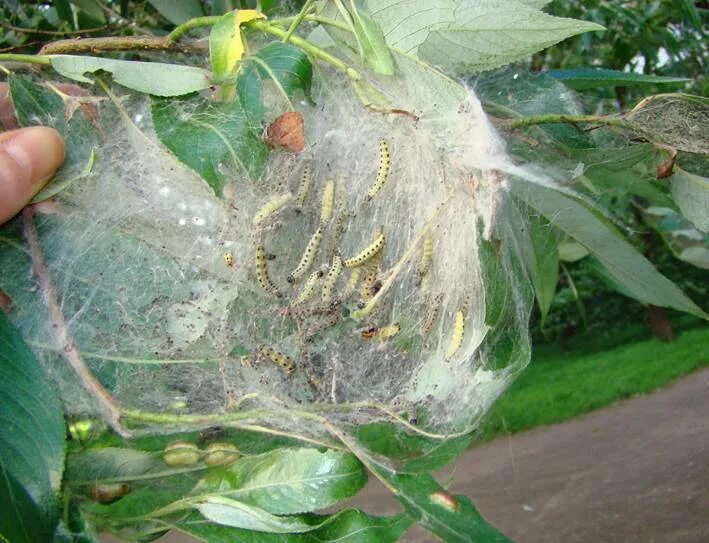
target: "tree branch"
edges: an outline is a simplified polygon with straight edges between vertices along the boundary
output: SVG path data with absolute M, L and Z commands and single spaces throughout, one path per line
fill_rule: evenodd
M 632 129 L 632 125 L 624 119 L 616 117 L 598 116 L 587 115 L 589 116 L 558 114 L 545 114 L 541 115 L 524 117 L 503 121 L 504 127 L 511 130 L 535 125 L 564 123 L 573 124 L 598 124 L 618 127 L 626 129 Z
M 138 50 L 147 51 L 151 50 L 158 51 L 170 50 L 187 53 L 202 52 L 208 51 L 208 46 L 205 42 L 198 40 L 186 40 L 178 42 L 170 38 L 171 34 L 163 37 L 149 36 L 127 36 L 67 39 L 55 41 L 47 44 L 39 51 L 39 55 L 82 53 L 97 53 L 109 51 L 123 51 Z

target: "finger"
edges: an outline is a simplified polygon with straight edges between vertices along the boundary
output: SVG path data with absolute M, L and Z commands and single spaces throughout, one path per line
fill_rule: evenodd
M 10 219 L 41 189 L 64 160 L 65 154 L 65 146 L 60 134 L 53 129 L 45 127 L 28 127 L 0 134 L 0 224 Z
M 9 87 L 7 83 L 0 83 L 0 129 L 10 130 L 14 129 L 19 127 L 9 95 Z

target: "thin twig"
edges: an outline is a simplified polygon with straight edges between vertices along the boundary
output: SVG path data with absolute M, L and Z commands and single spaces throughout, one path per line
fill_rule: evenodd
M 120 422 L 121 414 L 121 407 L 119 403 L 103 386 L 96 378 L 83 360 L 75 345 L 61 310 L 56 291 L 52 282 L 48 268 L 45 261 L 33 219 L 33 211 L 31 207 L 26 207 L 22 214 L 22 222 L 23 232 L 28 243 L 32 265 L 33 272 L 40 284 L 40 288 L 52 322 L 56 340 L 61 349 L 62 354 L 79 378 L 84 388 L 98 403 L 105 415 L 108 423 L 115 432 L 124 437 L 130 437 L 131 433 L 122 427 Z
M 285 43 L 287 43 L 297 28 L 311 9 L 312 0 L 306 0 L 302 8 L 296 17 L 295 17 L 287 31 L 287 33 L 283 36 L 282 41 Z
M 14 26 L 7 23 L 0 23 L 0 26 L 8 30 L 20 33 L 29 34 L 37 34 L 53 36 L 77 35 L 100 32 L 111 28 L 111 25 L 105 25 L 88 29 L 73 30 L 65 31 L 57 31 L 28 28 Z
M 626 120 L 616 117 L 585 115 L 545 114 L 534 116 L 522 117 L 510 120 L 504 121 L 504 126 L 509 129 L 513 130 L 519 128 L 544 124 L 561 124 L 565 123 L 574 125 L 581 124 L 598 124 L 629 129 L 633 128 Z

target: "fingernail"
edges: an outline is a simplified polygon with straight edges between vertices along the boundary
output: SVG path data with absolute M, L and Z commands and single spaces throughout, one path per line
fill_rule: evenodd
M 18 131 L 14 137 L 3 144 L 4 150 L 21 168 L 28 172 L 31 183 L 37 184 L 48 179 L 56 171 L 63 161 L 65 156 L 65 145 L 59 133 L 55 129 L 44 127 L 29 127 Z

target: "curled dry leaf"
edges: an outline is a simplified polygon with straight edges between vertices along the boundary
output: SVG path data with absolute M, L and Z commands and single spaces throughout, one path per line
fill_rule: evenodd
M 677 156 L 677 150 L 673 149 L 672 148 L 669 158 L 657 166 L 656 171 L 656 179 L 665 179 L 669 177 L 673 174 L 674 167 Z
M 281 147 L 290 152 L 301 152 L 305 146 L 304 129 L 304 124 L 302 115 L 297 112 L 286 112 L 275 119 L 269 126 L 266 131 L 265 140 L 267 144 L 276 147 Z

